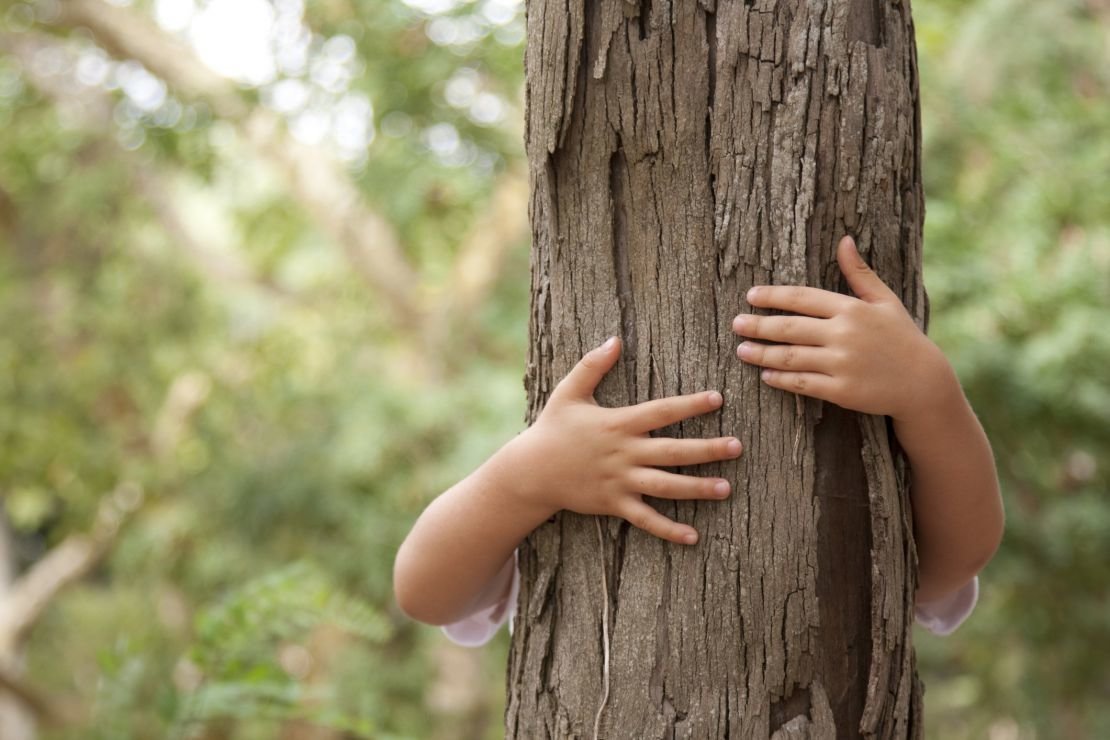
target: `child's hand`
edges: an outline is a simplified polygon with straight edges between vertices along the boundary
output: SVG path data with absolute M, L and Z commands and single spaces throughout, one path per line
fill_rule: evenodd
M 765 368 L 761 378 L 771 386 L 831 402 L 853 411 L 904 418 L 926 408 L 954 384 L 954 374 L 939 348 L 920 331 L 900 301 L 861 258 L 852 239 L 846 236 L 839 242 L 836 259 L 857 298 L 814 288 L 797 286 L 755 286 L 746 294 L 749 305 L 786 311 L 802 316 L 758 316 L 742 313 L 733 321 L 733 331 L 740 336 L 782 343 L 774 345 L 745 341 L 736 350 L 742 360 Z
M 694 544 L 698 534 L 692 527 L 674 522 L 643 501 L 642 495 L 674 499 L 725 499 L 729 494 L 729 482 L 723 479 L 681 475 L 660 470 L 657 466 L 686 466 L 738 457 L 742 447 L 737 439 L 730 437 L 715 439 L 675 439 L 650 437 L 649 432 L 721 407 L 722 395 L 713 391 L 649 401 L 629 407 L 607 408 L 599 406 L 592 397 L 596 387 L 620 356 L 619 340 L 615 337 L 587 354 L 555 388 L 540 416 L 532 426 L 514 440 L 519 453 L 519 489 L 532 501 L 554 511 L 566 509 L 584 514 L 618 516 L 653 535 L 680 544 Z

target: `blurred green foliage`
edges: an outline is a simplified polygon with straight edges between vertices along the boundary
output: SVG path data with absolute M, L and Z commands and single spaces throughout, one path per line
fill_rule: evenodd
M 975 617 L 950 638 L 918 640 L 929 691 L 925 703 L 934 736 L 1069 737 L 1110 737 L 1110 671 L 1100 655 L 1110 640 L 1110 605 L 1105 566 L 1110 553 L 1110 271 L 1110 6 L 1093 2 L 1036 3 L 991 1 L 972 3 L 922 3 L 916 6 L 925 119 L 926 277 L 933 302 L 932 333 L 951 358 L 992 440 L 1007 503 L 1007 532 L 1000 551 L 983 576 L 983 596 Z
M 499 736 L 505 638 L 482 652 L 454 651 L 437 632 L 404 620 L 391 602 L 390 569 L 395 548 L 422 507 L 521 427 L 528 290 L 527 235 L 514 239 L 478 305 L 426 337 L 390 324 L 380 302 L 274 167 L 203 101 L 156 94 L 140 65 L 112 61 L 85 33 L 54 24 L 52 3 L 14 2 L 0 14 L 0 126 L 0 488 L 13 568 L 23 573 L 59 542 L 91 529 L 105 495 L 126 481 L 146 492 L 103 563 L 56 597 L 27 642 L 26 682 L 62 707 L 67 720 L 41 728 L 46 738 L 460 737 Z M 1105 563 L 1110 561 L 1110 209 L 1110 6 L 1098 1 L 924 0 L 916 5 L 925 136 L 927 282 L 932 296 L 932 333 L 954 362 L 994 444 L 1006 495 L 1008 530 L 1002 549 L 982 577 L 983 597 L 974 618 L 949 639 L 918 635 L 931 738 L 1110 737 L 1110 672 L 1100 654 L 1110 639 Z M 352 134 L 336 122 L 315 144 L 338 157 L 370 209 L 384 218 L 422 277 L 422 302 L 431 306 L 446 293 L 466 234 L 483 220 L 498 182 L 520 164 L 522 5 L 510 0 L 317 0 L 270 5 L 289 50 L 269 82 L 240 85 L 242 99 L 280 111 L 292 130 L 311 130 L 305 114 L 367 104 L 373 128 Z M 169 2 L 133 3 L 129 12 L 165 21 Z M 450 693 L 452 669 L 469 685 L 469 699 Z

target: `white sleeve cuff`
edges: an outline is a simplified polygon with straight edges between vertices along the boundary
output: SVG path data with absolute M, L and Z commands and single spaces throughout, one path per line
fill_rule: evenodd
M 918 603 L 915 609 L 916 621 L 931 632 L 938 635 L 949 635 L 959 627 L 971 613 L 976 605 L 979 593 L 978 577 L 976 576 L 961 588 L 942 598 L 929 602 Z
M 442 626 L 442 631 L 451 641 L 461 646 L 474 647 L 483 645 L 489 641 L 502 625 L 508 622 L 510 634 L 512 633 L 512 619 L 515 611 L 519 590 L 519 571 L 514 550 L 511 586 L 507 597 L 458 621 Z

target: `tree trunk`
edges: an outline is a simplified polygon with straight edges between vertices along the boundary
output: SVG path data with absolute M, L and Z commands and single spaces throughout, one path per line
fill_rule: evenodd
M 916 55 L 909 3 L 872 0 L 683 0 L 529 0 L 527 22 L 527 131 L 533 237 L 531 344 L 526 380 L 531 422 L 557 382 L 580 356 L 613 333 L 623 336 L 624 354 L 597 394 L 610 407 L 715 387 L 726 399 L 722 410 L 665 430 L 667 435 L 695 437 L 735 434 L 745 445 L 741 460 L 684 471 L 728 477 L 736 493 L 726 502 L 653 501 L 666 514 L 696 527 L 702 536 L 694 548 L 669 545 L 619 521 L 561 513 L 520 546 L 522 583 L 508 671 L 508 738 L 748 738 L 919 737 L 922 699 L 910 640 L 915 559 L 905 469 L 883 418 L 862 416 L 763 386 L 756 368 L 739 363 L 730 326 L 752 284 L 804 284 L 846 291 L 833 255 L 837 238 L 850 232 L 871 264 L 923 323 L 926 307 L 920 272 L 922 218 Z

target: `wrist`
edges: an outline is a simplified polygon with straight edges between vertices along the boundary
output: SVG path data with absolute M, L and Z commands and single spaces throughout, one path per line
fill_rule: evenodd
M 535 528 L 559 511 L 559 507 L 550 501 L 542 486 L 543 476 L 537 474 L 543 457 L 534 445 L 534 427 L 529 427 L 508 442 L 487 461 L 486 465 L 490 470 L 492 488 L 503 492 L 501 504 L 512 507 Z
M 911 383 L 902 406 L 890 415 L 896 425 L 919 425 L 931 419 L 942 419 L 959 405 L 966 403 L 961 386 L 954 370 L 941 350 L 929 338 L 923 337 L 924 342 L 923 349 L 916 364 L 918 368 L 917 379 Z

